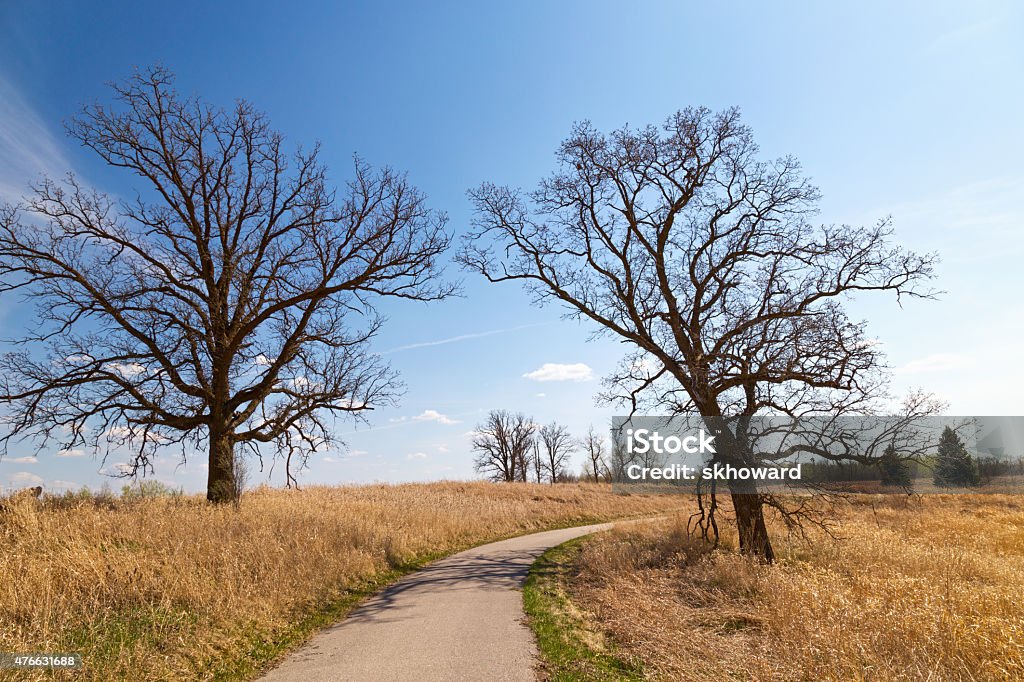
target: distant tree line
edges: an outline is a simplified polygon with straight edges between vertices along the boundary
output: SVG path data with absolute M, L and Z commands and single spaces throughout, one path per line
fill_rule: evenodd
M 472 447 L 475 453 L 474 466 L 477 472 L 495 481 L 549 483 L 568 482 L 583 479 L 594 481 L 608 480 L 610 474 L 604 440 L 592 426 L 583 438 L 575 439 L 567 427 L 554 421 L 541 426 L 533 417 L 521 412 L 514 413 L 507 410 L 492 410 L 474 432 Z M 571 472 L 571 456 L 581 450 L 587 457 L 582 477 Z
M 916 480 L 931 478 L 935 486 L 946 488 L 983 486 L 998 477 L 1013 476 L 1024 476 L 1024 457 L 996 456 L 972 456 L 954 430 L 947 427 L 940 436 L 935 455 L 930 457 L 914 458 L 903 456 L 891 445 L 877 461 L 870 464 L 836 461 L 814 461 L 802 463 L 804 480 L 826 483 L 877 481 L 883 486 L 912 489 Z

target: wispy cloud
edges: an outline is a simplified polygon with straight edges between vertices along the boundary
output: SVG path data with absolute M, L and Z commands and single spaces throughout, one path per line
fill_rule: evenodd
M 410 460 L 426 459 L 429 456 L 423 452 L 414 452 L 407 455 L 407 459 Z
M 938 35 L 924 48 L 924 52 L 930 57 L 955 50 L 961 50 L 986 39 L 1006 21 L 1007 17 L 1007 12 L 1001 12 L 999 16 L 990 17 L 985 20 L 963 25 L 959 25 L 955 28 Z
M 353 450 L 348 450 L 338 455 L 330 455 L 322 457 L 322 461 L 326 463 L 340 463 L 350 459 L 363 456 L 368 454 L 368 452 L 364 450 L 352 449 Z
M 1024 174 L 998 176 L 941 188 L 902 203 L 874 207 L 851 218 L 851 223 L 870 224 L 881 215 L 891 215 L 898 235 L 901 239 L 911 238 L 919 250 L 934 249 L 939 251 L 944 264 L 975 264 L 985 261 L 1002 268 L 1005 263 L 1015 262 L 1024 251 L 1024 243 L 1018 237 L 1024 214 L 1019 198 L 1024 191 Z
M 11 81 L 0 73 L 0 160 L 0 201 L 17 201 L 26 193 L 27 185 L 45 175 L 59 178 L 70 170 L 70 164 L 60 148 L 57 137 L 26 100 Z
M 38 464 L 38 459 L 33 456 L 24 456 L 5 460 L 3 460 L 13 463 L 34 464 Z
M 74 482 L 54 479 L 48 482 L 48 487 L 52 489 L 69 490 L 74 490 L 81 487 L 80 483 Z
M 521 375 L 525 378 L 540 382 L 567 381 L 588 381 L 593 379 L 593 371 L 588 365 L 581 363 L 562 364 L 558 363 L 544 363 L 539 369 Z
M 8 478 L 10 485 L 17 487 L 24 486 L 34 486 L 42 484 L 44 479 L 38 475 L 25 471 L 12 474 Z
M 382 352 L 383 355 L 420 348 L 437 346 L 496 335 L 510 332 L 534 328 L 556 324 L 556 321 L 538 323 L 516 326 L 514 327 L 469 333 L 442 339 L 419 342 L 400 346 Z
M 900 367 L 896 368 L 897 373 L 906 374 L 943 372 L 967 368 L 974 366 L 977 360 L 973 357 L 954 353 L 937 353 L 913 360 Z
M 106 476 L 117 477 L 123 477 L 132 473 L 132 467 L 127 463 L 115 463 L 110 466 L 100 469 L 99 473 Z

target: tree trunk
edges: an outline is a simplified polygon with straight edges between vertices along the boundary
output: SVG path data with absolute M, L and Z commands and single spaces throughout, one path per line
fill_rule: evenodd
M 749 481 L 732 481 L 730 487 L 730 491 L 735 513 L 741 553 L 757 557 L 766 563 L 774 563 L 775 556 L 767 530 L 764 517 L 762 499 L 757 489 L 756 483 Z
M 208 482 L 207 498 L 210 502 L 219 503 L 227 503 L 236 501 L 237 490 L 235 482 L 235 469 L 234 444 L 230 434 L 211 429 L 210 440 Z

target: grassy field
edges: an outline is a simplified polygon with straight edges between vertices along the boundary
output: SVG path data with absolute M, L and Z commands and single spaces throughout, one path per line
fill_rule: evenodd
M 616 679 L 615 669 L 629 670 L 621 679 L 694 680 L 1024 680 L 1024 497 L 980 495 L 907 496 L 857 496 L 840 507 L 835 540 L 813 532 L 806 542 L 774 528 L 781 560 L 774 566 L 758 565 L 735 554 L 735 539 L 726 537 L 724 549 L 710 553 L 687 538 L 684 517 L 622 528 L 588 540 L 533 577 L 547 582 L 548 601 L 534 616 L 534 630 L 559 630 L 545 653 L 547 672 L 555 680 Z M 580 675 L 573 672 L 590 668 L 594 674 Z
M 360 598 L 426 561 L 479 543 L 529 531 L 663 511 L 680 505 L 679 498 L 613 495 L 608 486 L 463 483 L 308 488 L 301 491 L 261 489 L 247 495 L 240 509 L 208 506 L 200 497 L 179 496 L 29 500 L 10 502 L 0 516 L 0 652 L 80 652 L 85 659 L 85 671 L 61 674 L 75 680 L 244 679 L 318 628 L 340 617 Z

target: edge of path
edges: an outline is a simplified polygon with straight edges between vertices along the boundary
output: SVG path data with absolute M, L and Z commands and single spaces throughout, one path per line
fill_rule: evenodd
M 535 667 L 539 678 L 551 682 L 584 682 L 611 681 L 635 682 L 644 679 L 642 666 L 621 656 L 615 645 L 604 636 L 573 603 L 567 589 L 582 548 L 595 534 L 586 534 L 552 547 L 540 554 L 531 565 L 523 590 L 523 608 L 527 617 L 526 621 L 536 640 L 538 657 Z

